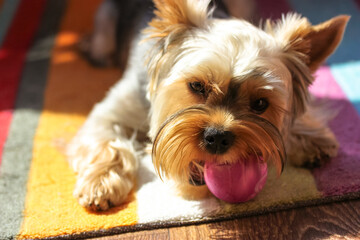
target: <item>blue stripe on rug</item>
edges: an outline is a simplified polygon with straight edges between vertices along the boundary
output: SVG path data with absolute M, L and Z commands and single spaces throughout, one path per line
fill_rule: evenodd
M 337 15 L 344 14 L 352 16 L 349 22 L 345 33 L 344 38 L 341 44 L 334 54 L 327 60 L 328 64 L 332 64 L 339 63 L 356 60 L 360 60 L 360 13 L 359 9 L 354 1 L 347 0 L 343 1 L 335 0 L 289 0 L 294 10 L 302 14 L 310 20 L 313 24 L 317 24 L 321 22 L 325 21 Z
M 6 35 L 8 29 L 12 21 L 14 15 L 21 0 L 5 0 L 2 7 L 0 11 L 0 46 L 2 46 L 3 41 Z
M 335 78 L 337 82 L 341 87 L 349 99 L 355 107 L 358 113 L 360 114 L 360 61 L 355 61 L 357 62 L 351 62 L 339 64 L 335 64 L 331 65 L 331 72 Z M 360 50 L 358 53 L 360 54 Z

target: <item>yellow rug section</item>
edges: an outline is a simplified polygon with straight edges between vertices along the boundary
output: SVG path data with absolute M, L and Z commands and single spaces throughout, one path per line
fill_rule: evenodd
M 27 238 L 41 238 L 92 231 L 100 229 L 107 229 L 119 226 L 133 225 L 137 223 L 137 205 L 134 193 L 130 196 L 126 204 L 102 213 L 95 213 L 89 212 L 78 204 L 72 194 L 75 182 L 75 175 L 69 167 L 64 154 L 64 147 L 82 124 L 94 103 L 102 99 L 109 88 L 120 76 L 121 72 L 115 69 L 96 69 L 92 67 L 84 60 L 80 58 L 76 51 L 79 39 L 85 34 L 91 32 L 93 16 L 101 0 L 77 0 L 68 2 L 68 7 L 62 20 L 59 33 L 56 38 L 55 45 L 53 50 L 45 95 L 44 109 L 40 117 L 39 124 L 34 141 L 32 165 L 29 174 L 28 189 L 24 214 L 24 220 L 18 237 L 22 239 Z

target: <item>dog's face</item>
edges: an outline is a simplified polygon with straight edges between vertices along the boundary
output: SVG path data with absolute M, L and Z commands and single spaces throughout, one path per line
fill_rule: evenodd
M 268 23 L 264 31 L 242 20 L 223 20 L 210 18 L 207 9 L 208 1 L 193 1 L 169 0 L 155 2 L 158 9 L 157 16 L 151 23 L 152 36 L 160 39 L 151 54 L 149 64 L 149 72 L 151 79 L 149 90 L 152 106 L 149 136 L 153 139 L 153 161 L 156 169 L 165 176 L 173 179 L 183 188 L 204 183 L 202 173 L 202 167 L 205 161 L 215 161 L 221 163 L 234 163 L 251 155 L 274 163 L 280 174 L 286 158 L 286 137 L 294 119 L 305 111 L 308 97 L 307 87 L 313 82 L 312 73 L 336 47 L 341 38 L 347 18 L 339 17 L 318 26 L 311 26 L 307 20 L 296 15 L 289 15 L 277 24 Z

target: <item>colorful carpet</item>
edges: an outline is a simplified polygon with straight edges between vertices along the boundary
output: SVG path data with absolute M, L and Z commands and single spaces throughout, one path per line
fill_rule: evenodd
M 276 179 L 274 172 L 270 171 L 268 180 L 263 191 L 253 200 L 242 204 L 230 205 L 212 198 L 196 201 L 186 201 L 173 194 L 170 188 L 156 177 L 149 157 L 145 157 L 141 163 L 137 186 L 125 204 L 105 212 L 95 214 L 87 211 L 78 204 L 72 195 L 75 178 L 64 157 L 63 147 L 71 138 L 84 121 L 93 104 L 102 99 L 106 91 L 122 75 L 119 69 L 95 69 L 77 54 L 76 44 L 83 35 L 91 32 L 93 16 L 101 0 L 2 0 L 0 4 L 0 239 L 66 238 L 70 239 L 101 236 L 124 232 L 221 220 L 322 203 L 360 198 L 360 1 L 313 0 L 281 0 L 273 1 L 259 0 L 259 12 L 262 17 L 279 18 L 283 12 L 292 11 L 300 12 L 315 24 L 339 14 L 352 15 L 342 44 L 337 51 L 316 74 L 317 80 L 312 87 L 313 92 L 319 99 L 325 99 L 340 113 L 330 124 L 341 145 L 339 155 L 326 165 L 313 171 L 287 166 L 281 177 Z

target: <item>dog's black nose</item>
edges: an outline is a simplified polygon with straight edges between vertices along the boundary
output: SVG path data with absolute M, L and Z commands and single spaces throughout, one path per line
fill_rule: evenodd
M 207 151 L 212 154 L 222 154 L 226 152 L 232 145 L 234 142 L 235 137 L 233 133 L 229 131 L 220 130 L 220 129 L 213 127 L 209 127 L 205 129 L 203 136 L 203 140 Z

